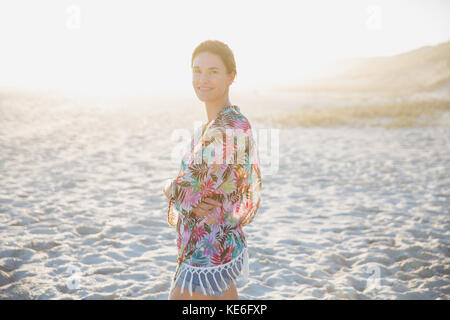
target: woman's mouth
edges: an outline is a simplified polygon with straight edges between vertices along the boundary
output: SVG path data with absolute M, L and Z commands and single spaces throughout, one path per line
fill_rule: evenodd
M 201 91 L 209 91 L 213 89 L 214 88 L 208 87 L 199 87 L 197 88 Z

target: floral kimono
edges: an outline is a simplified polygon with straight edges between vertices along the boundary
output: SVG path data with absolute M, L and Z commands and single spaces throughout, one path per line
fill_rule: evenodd
M 220 277 L 213 278 L 215 286 L 224 290 L 230 285 L 221 277 L 224 273 L 234 281 L 240 279 L 246 280 L 248 272 L 248 256 L 246 240 L 242 227 L 250 223 L 253 219 L 260 203 L 261 181 L 259 158 L 250 123 L 237 106 L 225 106 L 213 120 L 194 132 L 189 150 L 182 158 L 180 171 L 178 177 L 170 181 L 170 200 L 167 215 L 169 226 L 176 226 L 177 233 L 178 265 L 173 279 L 172 288 L 178 279 L 182 268 L 184 276 L 191 283 L 182 282 L 181 290 L 187 285 L 192 296 L 192 280 L 194 275 L 200 276 L 221 272 Z M 223 204 L 216 207 L 205 217 L 198 217 L 191 211 L 204 199 L 209 197 Z M 204 277 L 199 283 L 204 294 L 211 288 L 211 278 Z

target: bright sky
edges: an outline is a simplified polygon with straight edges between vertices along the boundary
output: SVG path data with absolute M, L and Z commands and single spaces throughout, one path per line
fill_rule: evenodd
M 180 0 L 143 1 L 129 0 L 118 1 L 106 0 L 41 0 L 37 1 L 1 0 L 0 8 L 0 86 L 49 87 L 74 88 L 98 93 L 161 92 L 192 92 L 190 58 L 194 47 L 205 39 L 217 39 L 225 42 L 233 49 L 237 62 L 238 75 L 233 86 L 239 90 L 263 85 L 282 84 L 312 76 L 329 61 L 359 56 L 392 55 L 427 45 L 433 45 L 450 40 L 450 1 L 446 0 L 377 0 L 284 1 L 244 0 Z

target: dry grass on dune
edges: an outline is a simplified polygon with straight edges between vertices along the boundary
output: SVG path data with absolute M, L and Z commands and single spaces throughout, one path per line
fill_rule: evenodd
M 272 121 L 284 127 L 311 127 L 315 126 L 322 127 L 347 126 L 378 126 L 386 128 L 420 127 L 433 125 L 439 116 L 445 112 L 450 110 L 450 101 L 440 100 L 431 100 L 424 102 L 408 102 L 366 106 L 347 106 L 322 108 L 302 107 L 298 111 L 282 113 L 277 117 L 270 118 Z M 260 117 L 258 120 L 266 123 L 268 119 Z

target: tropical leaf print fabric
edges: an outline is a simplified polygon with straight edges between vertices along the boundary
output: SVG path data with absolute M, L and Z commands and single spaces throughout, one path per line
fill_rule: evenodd
M 246 247 L 246 242 L 242 227 L 250 223 L 253 219 L 259 207 L 261 187 L 261 177 L 258 153 L 249 121 L 235 105 L 224 107 L 218 115 L 209 123 L 195 132 L 192 137 L 190 149 L 183 157 L 179 174 L 170 184 L 170 199 L 167 216 L 169 225 L 176 226 L 178 234 L 177 240 L 178 258 L 178 264 L 186 263 L 191 266 L 202 267 L 209 267 L 221 265 L 230 262 Z M 205 217 L 197 217 L 192 211 L 202 200 L 210 197 L 223 204 L 215 208 Z

